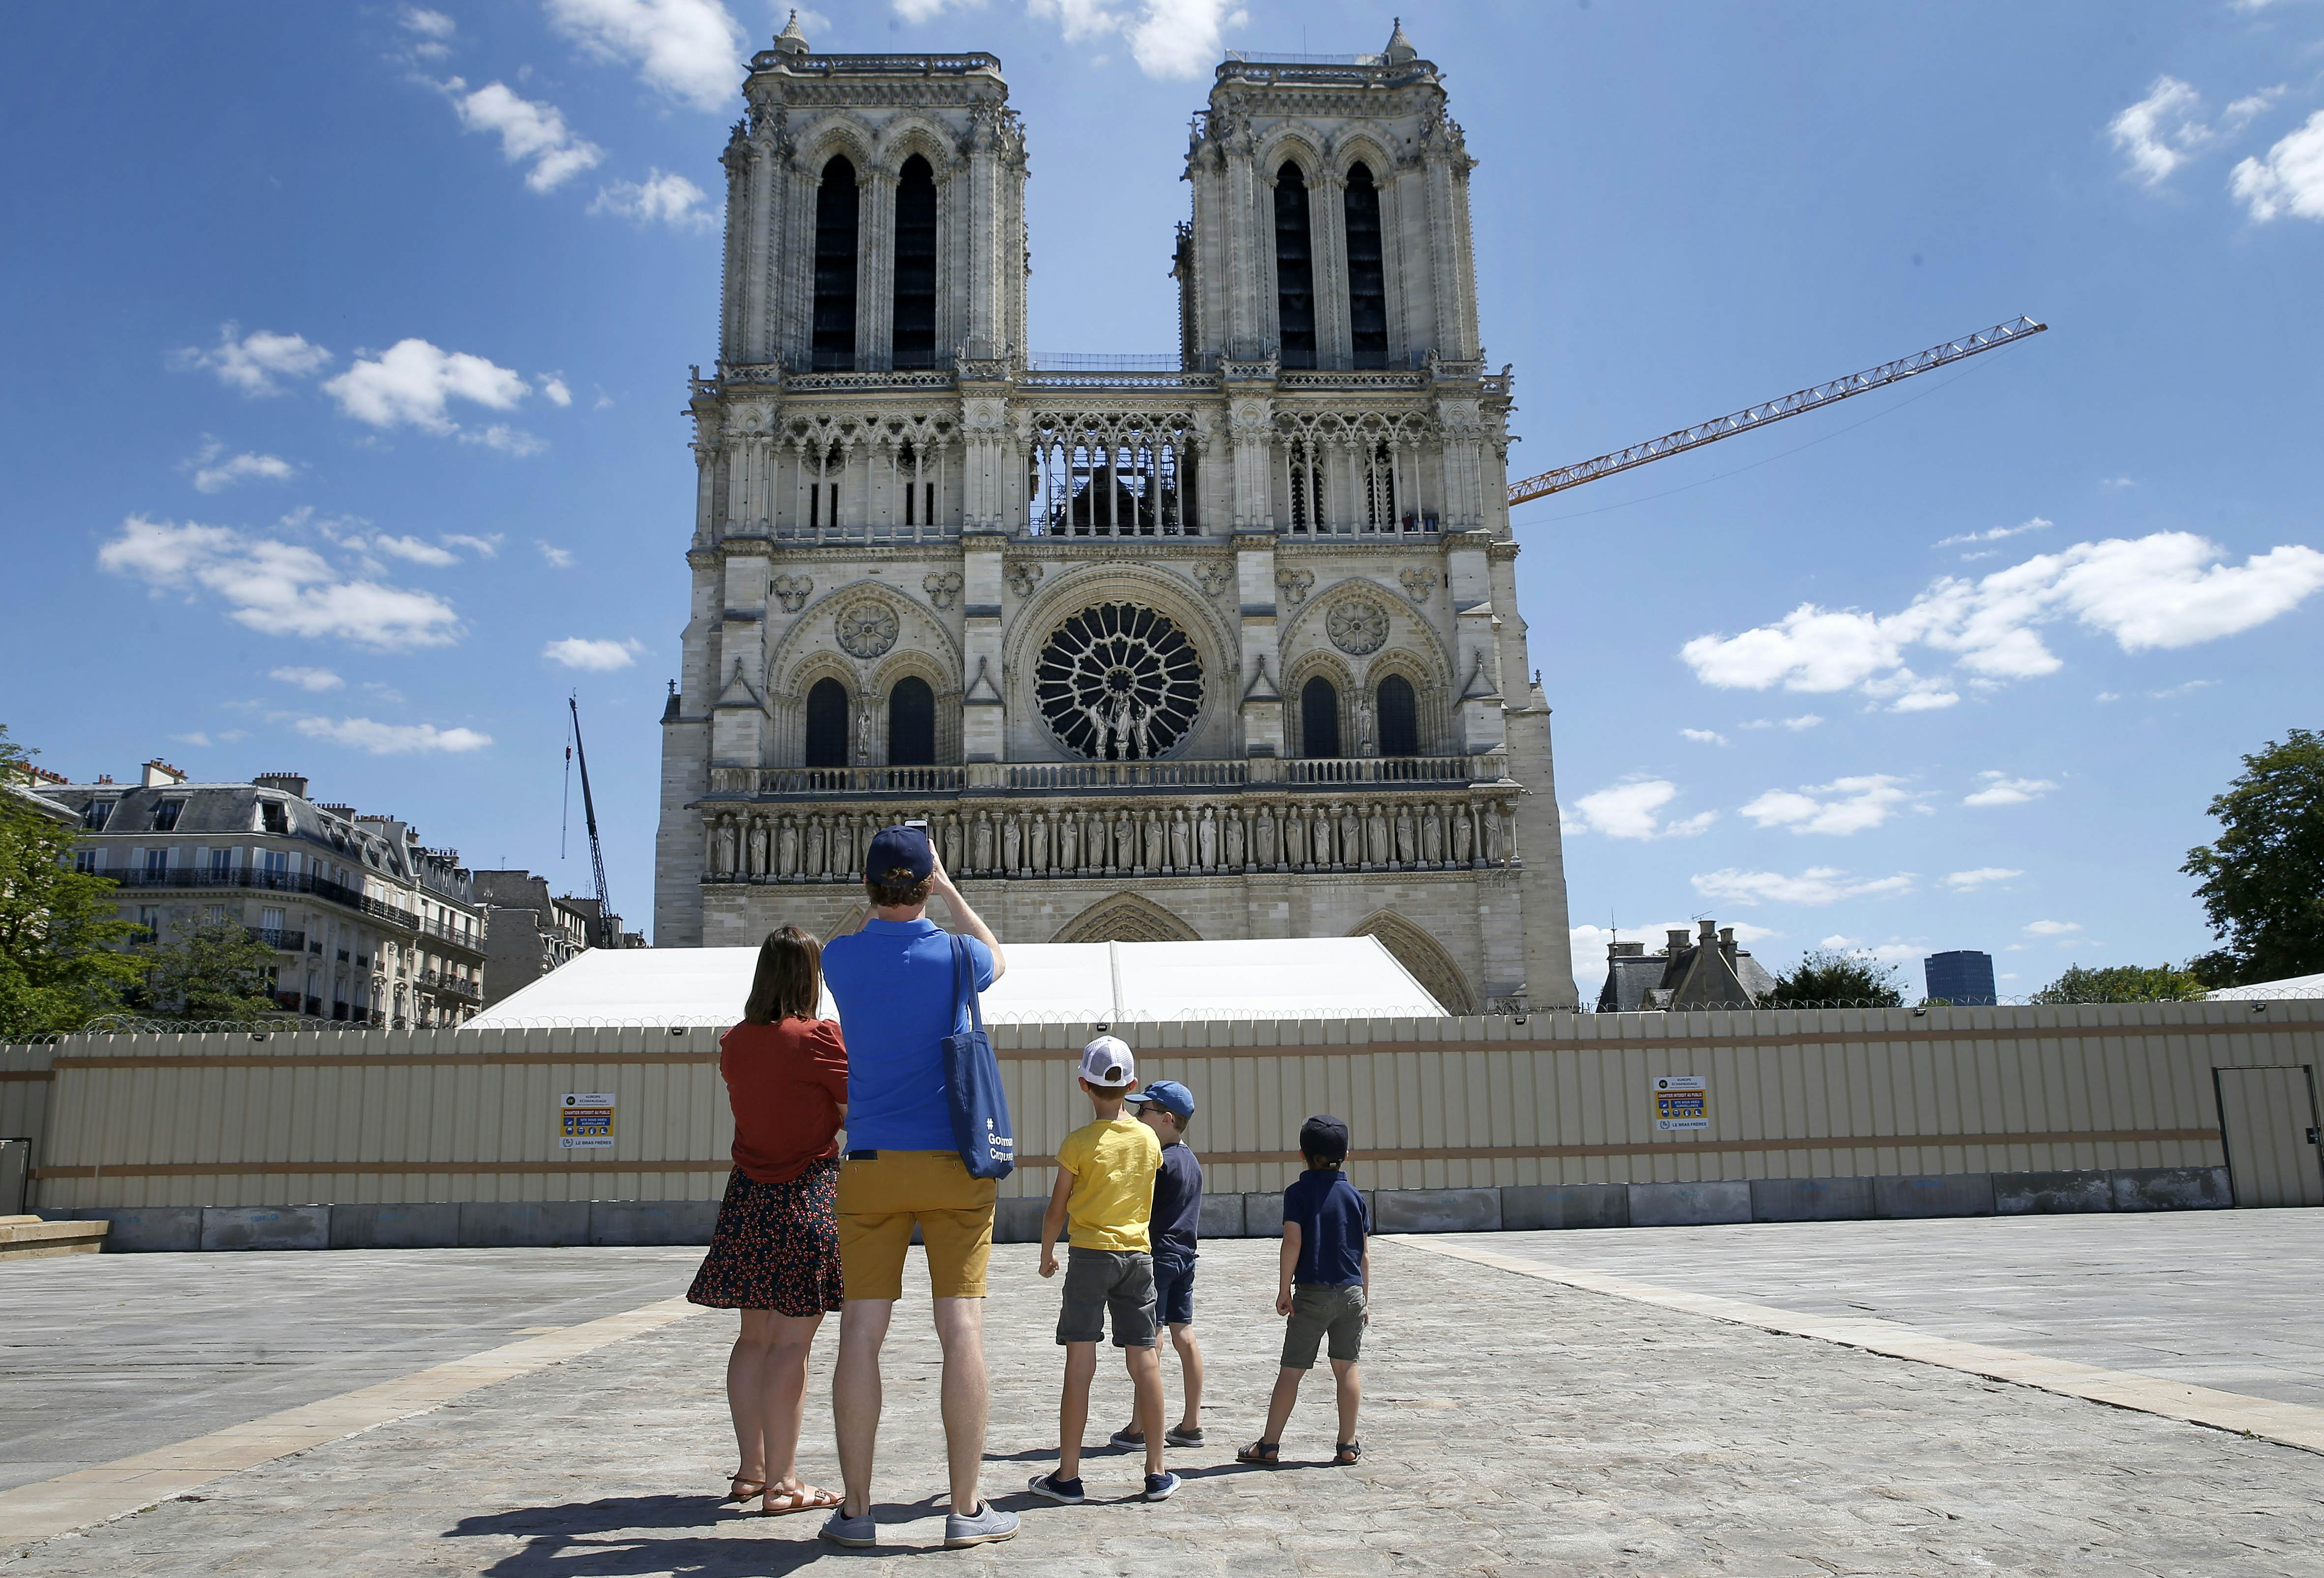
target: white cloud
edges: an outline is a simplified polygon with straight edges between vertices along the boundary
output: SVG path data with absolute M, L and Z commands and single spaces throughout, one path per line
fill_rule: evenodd
M 2201 107 L 2200 94 L 2186 82 L 2167 75 L 2158 78 L 2147 97 L 2120 112 L 2107 126 L 2114 145 L 2126 156 L 2129 173 L 2136 175 L 2149 189 L 2158 186 L 2179 168 L 2216 139 L 2210 128 L 2197 118 Z
M 383 429 L 408 424 L 438 435 L 458 431 L 458 425 L 447 415 L 447 402 L 455 397 L 502 411 L 514 408 L 530 391 L 518 374 L 475 355 L 443 351 L 427 340 L 409 337 L 374 357 L 359 356 L 349 369 L 322 385 L 349 417 Z
M 601 189 L 587 211 L 592 214 L 610 214 L 623 217 L 641 227 L 659 222 L 678 229 L 707 230 L 715 221 L 704 189 L 680 174 L 661 171 L 656 167 L 644 182 L 617 181 Z
M 457 555 L 442 547 L 429 543 L 413 537 L 379 534 L 364 540 L 368 551 L 401 558 L 413 563 L 439 568 L 459 563 Z
M 2138 486 L 2136 480 L 2125 475 L 2100 479 L 2099 485 L 2110 489 L 2122 489 Z
M 208 747 L 213 743 L 210 738 L 205 732 L 197 731 L 171 735 L 172 742 L 199 747 Z
M 540 379 L 539 385 L 543 394 L 554 404 L 561 408 L 569 407 L 572 398 L 569 388 L 562 379 L 555 374 L 546 374 Z
M 2172 699 L 2214 686 L 2218 682 L 2209 679 L 2191 679 L 2173 687 L 2149 692 L 2150 697 L 2154 699 Z
M 1740 813 L 1752 818 L 1759 827 L 1785 826 L 1796 833 L 1846 835 L 1880 826 L 1899 809 L 1913 803 L 1915 798 L 1902 788 L 1903 780 L 1887 775 L 1873 774 L 1840 778 L 1828 784 L 1805 786 L 1800 790 L 1770 790 L 1740 807 Z
M 294 721 L 300 734 L 379 755 L 420 752 L 467 753 L 491 745 L 491 736 L 462 726 L 445 730 L 430 724 L 389 724 L 364 717 L 337 719 L 307 715 Z
M 2010 880 L 2025 874 L 2022 870 L 1995 867 L 1982 867 L 1949 873 L 1943 880 L 1946 886 L 1957 891 L 1972 891 L 1987 884 Z
M 296 475 L 296 467 L 278 457 L 245 452 L 223 459 L 224 446 L 214 438 L 207 440 L 201 449 L 185 464 L 192 471 L 192 486 L 206 494 L 217 494 L 239 482 L 254 478 L 285 482 Z
M 1745 904 L 1770 902 L 1817 907 L 1852 898 L 1896 896 L 1913 891 L 1914 874 L 1905 872 L 1885 878 L 1858 880 L 1840 868 L 1812 867 L 1794 876 L 1773 872 L 1747 872 L 1729 868 L 1692 877 L 1692 883 L 1700 893 L 1715 900 Z
M 717 112 L 736 101 L 744 74 L 741 56 L 743 29 L 717 0 L 548 0 L 547 10 L 552 24 L 596 59 L 636 65 L 641 80 L 664 94 L 705 112 Z
M 2230 103 L 2222 113 L 2220 129 L 2225 134 L 2239 132 L 2252 121 L 2271 107 L 2288 91 L 2288 84 L 2279 84 L 2257 91 Z
M 493 448 L 520 458 L 542 453 L 549 448 L 548 443 L 529 431 L 503 423 L 496 423 L 479 430 L 464 430 L 458 435 L 462 442 Z
M 338 674 L 327 669 L 300 666 L 290 666 L 271 669 L 270 678 L 318 694 L 344 687 L 345 681 Z
M 2027 933 L 2038 936 L 2050 937 L 2059 936 L 2081 931 L 2080 923 L 2064 922 L 2048 919 L 2041 919 L 2027 924 L 2022 928 Z
M 2253 221 L 2268 222 L 2287 212 L 2298 217 L 2324 221 L 2324 110 L 2319 110 L 2302 125 L 2275 143 L 2264 158 L 2247 157 L 2236 166 L 2230 177 L 2230 193 L 2246 205 Z
M 1788 730 L 1800 732 L 1813 728 L 1824 721 L 1820 715 L 1811 713 L 1782 720 L 1783 726 Z
M 1208 75 L 1223 56 L 1222 31 L 1247 23 L 1248 13 L 1230 0 L 1027 0 L 1028 16 L 1056 23 L 1065 43 L 1083 44 L 1111 35 L 1124 38 L 1141 72 L 1153 78 L 1197 78 Z M 909 17 L 914 10 L 929 16 L 941 8 L 941 0 L 899 0 L 898 9 Z
M 2120 693 L 2109 691 L 2105 691 L 2097 694 L 2094 698 L 2097 702 L 2103 704 L 2115 702 L 2122 699 Z
M 1687 819 L 1665 823 L 1660 820 L 1662 809 L 1680 793 L 1674 784 L 1662 780 L 1642 780 L 1611 787 L 1581 798 L 1564 817 L 1567 832 L 1595 832 L 1612 838 L 1646 840 L 1659 837 L 1691 836 L 1703 832 L 1716 817 L 1716 811 L 1707 811 Z
M 1956 535 L 1941 540 L 1931 546 L 1939 549 L 1957 545 L 1978 544 L 2004 540 L 2034 531 L 2050 529 L 2054 522 L 2035 515 L 2019 525 L 1991 528 L 1982 531 Z
M 456 27 L 452 18 L 440 12 L 408 5 L 401 9 L 398 18 L 400 25 L 415 38 L 410 47 L 412 57 L 430 60 L 440 60 L 449 55 L 448 41 L 456 34 Z
M 1960 699 L 1951 681 L 1917 675 L 1904 661 L 1914 644 L 1954 654 L 1956 666 L 1974 677 L 1998 681 L 2046 675 L 2062 667 L 2035 627 L 2067 618 L 2109 636 L 2126 652 L 2184 647 L 2247 631 L 2286 613 L 2324 585 L 2324 554 L 2304 546 L 2283 546 L 2229 565 L 2220 546 L 2190 532 L 2159 532 L 2139 539 L 2081 543 L 1978 578 L 1941 577 L 1899 614 L 1882 615 L 1803 604 L 1778 622 L 1729 637 L 1711 634 L 1685 642 L 1681 654 L 1704 683 L 1722 687 L 1823 693 L 1853 689 L 1901 713 L 1949 706 Z
M 504 540 L 504 534 L 493 533 L 487 537 L 462 534 L 447 534 L 440 539 L 447 547 L 464 548 L 483 558 L 496 558 L 499 546 Z
M 1993 807 L 2027 803 L 2058 788 L 2058 783 L 2044 780 L 2009 777 L 1999 771 L 1987 770 L 1978 775 L 1985 786 L 1963 798 L 1962 805 L 1972 807 Z
M 548 642 L 541 651 L 543 659 L 574 669 L 590 671 L 613 671 L 632 666 L 645 647 L 633 638 L 620 640 L 570 637 Z
M 470 93 L 464 79 L 455 77 L 437 85 L 453 102 L 465 130 L 497 134 L 506 162 L 531 164 L 525 183 L 536 191 L 547 192 L 603 161 L 604 150 L 574 134 L 554 105 L 524 99 L 498 80 Z
M 157 589 L 209 593 L 224 600 L 236 622 L 264 633 L 335 638 L 384 651 L 452 644 L 462 632 L 452 606 L 432 595 L 347 577 L 311 547 L 247 535 L 233 529 L 131 517 L 97 554 L 101 568 L 141 580 Z
M 574 557 L 569 551 L 553 545 L 543 540 L 536 540 L 536 546 L 546 562 L 552 568 L 570 568 L 574 562 Z
M 221 326 L 219 344 L 207 350 L 186 346 L 171 354 L 170 365 L 176 370 L 209 369 L 224 383 L 252 398 L 283 392 L 276 379 L 308 377 L 330 362 L 333 354 L 297 335 L 255 329 L 246 336 L 239 335 L 237 324 L 230 321 Z
M 1694 743 L 1726 745 L 1729 743 L 1724 735 L 1711 730 L 1690 728 L 1683 728 L 1679 731 L 1683 738 Z

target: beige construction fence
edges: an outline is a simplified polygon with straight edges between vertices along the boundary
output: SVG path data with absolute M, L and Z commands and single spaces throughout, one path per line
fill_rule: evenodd
M 1358 1186 L 1382 1192 L 2231 1168 L 2240 1204 L 2324 1203 L 2312 1070 L 2324 1046 L 2324 1000 L 2254 1002 L 1580 1015 L 1345 1021 L 1171 1022 L 1111 1026 L 1139 1052 L 1141 1074 L 1185 1081 L 1200 1103 L 1190 1134 L 1213 1195 L 1277 1191 L 1296 1170 L 1296 1133 L 1306 1114 L 1330 1111 L 1351 1124 Z M 629 1029 L 100 1035 L 0 1051 L 0 1137 L 32 1140 L 31 1204 L 42 1212 L 329 1204 L 710 1201 L 724 1188 L 731 1130 L 713 1029 Z M 994 1026 L 1023 1160 L 1003 1197 L 1047 1195 L 1056 1143 L 1090 1114 L 1071 1057 L 1093 1026 Z

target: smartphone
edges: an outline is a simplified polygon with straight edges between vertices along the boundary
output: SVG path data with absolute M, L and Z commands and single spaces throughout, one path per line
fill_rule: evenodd
M 927 818 L 911 818 L 904 821 L 901 826 L 908 827 L 926 829 L 928 825 Z

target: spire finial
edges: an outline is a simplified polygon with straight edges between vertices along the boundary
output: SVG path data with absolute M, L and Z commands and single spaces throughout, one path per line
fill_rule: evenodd
M 1400 15 L 1395 21 L 1391 37 L 1381 56 L 1387 64 L 1400 65 L 1417 59 L 1417 51 L 1403 29 Z
M 774 47 L 778 52 L 791 56 L 804 55 L 809 52 L 808 42 L 799 24 L 798 10 L 791 9 L 786 26 L 775 39 Z

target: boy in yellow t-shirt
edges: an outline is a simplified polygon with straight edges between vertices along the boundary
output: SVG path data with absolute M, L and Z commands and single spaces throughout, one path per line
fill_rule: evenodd
M 1057 1150 L 1058 1177 L 1043 1223 L 1040 1274 L 1051 1278 L 1059 1269 L 1055 1243 L 1070 1221 L 1069 1250 L 1056 1341 L 1067 1350 L 1060 1413 L 1060 1455 L 1056 1470 L 1032 1477 L 1029 1490 L 1048 1500 L 1075 1505 L 1085 1499 L 1079 1471 L 1097 1347 L 1111 1312 L 1114 1344 L 1122 1350 L 1135 1392 L 1137 1419 L 1146 1447 L 1145 1500 L 1167 1500 L 1180 1486 L 1179 1477 L 1163 1469 L 1164 1405 L 1157 1345 L 1157 1300 L 1148 1230 L 1154 1179 L 1161 1162 L 1161 1146 L 1148 1125 L 1122 1114 L 1124 1098 L 1136 1084 L 1134 1055 L 1120 1038 L 1105 1035 L 1088 1044 L 1082 1055 L 1080 1084 L 1092 1102 L 1096 1120 L 1068 1135 Z

